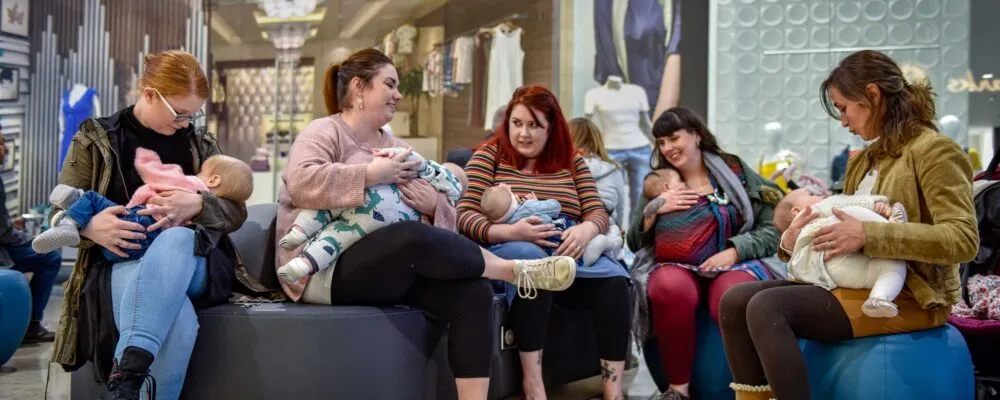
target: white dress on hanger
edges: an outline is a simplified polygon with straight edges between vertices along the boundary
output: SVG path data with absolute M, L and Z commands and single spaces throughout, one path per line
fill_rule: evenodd
M 489 57 L 486 106 L 485 115 L 491 115 L 499 108 L 508 104 L 512 97 L 515 90 L 523 84 L 523 71 L 524 53 L 521 47 L 521 38 L 522 30 L 517 28 L 506 34 L 499 26 L 493 29 L 493 37 Z M 492 130 L 492 121 L 486 120 L 484 126 L 485 130 Z

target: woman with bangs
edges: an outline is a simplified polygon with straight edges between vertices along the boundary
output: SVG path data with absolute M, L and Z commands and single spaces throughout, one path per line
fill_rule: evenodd
M 587 243 L 597 235 L 608 232 L 609 216 L 601 200 L 594 180 L 584 158 L 575 151 L 568 126 L 554 94 L 544 87 L 528 86 L 517 89 L 508 105 L 505 117 L 496 134 L 478 149 L 467 164 L 468 189 L 458 205 L 460 232 L 477 241 L 501 258 L 540 259 L 552 254 L 580 259 Z M 517 340 L 523 372 L 522 383 L 526 399 L 546 399 L 542 375 L 542 356 L 549 316 L 553 303 L 565 308 L 590 310 L 597 322 L 596 335 L 603 373 L 604 399 L 623 399 L 622 374 L 629 343 L 629 282 L 624 266 L 602 255 L 592 266 L 577 269 L 575 281 L 565 291 L 530 290 L 519 293 L 513 285 L 506 285 L 513 330 Z M 484 190 L 505 183 L 519 199 L 534 195 L 540 200 L 555 199 L 561 204 L 561 217 L 567 220 L 569 227 L 559 232 L 553 224 L 543 224 L 538 217 L 529 217 L 512 224 L 491 222 L 484 214 L 480 204 Z

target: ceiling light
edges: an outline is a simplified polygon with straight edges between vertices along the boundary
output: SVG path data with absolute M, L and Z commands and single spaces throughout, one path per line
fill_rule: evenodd
M 256 0 L 257 5 L 270 17 L 277 18 L 286 18 L 303 17 L 313 12 L 316 8 L 320 0 Z

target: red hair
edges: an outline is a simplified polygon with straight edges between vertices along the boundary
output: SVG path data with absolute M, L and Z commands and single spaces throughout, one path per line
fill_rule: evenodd
M 537 158 L 536 171 L 543 174 L 554 173 L 563 169 L 573 171 L 573 162 L 576 152 L 569 130 L 568 124 L 562 112 L 555 95 L 545 87 L 537 85 L 519 87 L 515 92 L 505 111 L 504 120 L 492 137 L 487 140 L 483 145 L 495 145 L 498 149 L 498 157 L 500 161 L 514 165 L 519 169 L 524 168 L 529 160 L 522 155 L 510 144 L 509 127 L 511 114 L 516 105 L 523 105 L 529 110 L 535 123 L 539 123 L 538 114 L 542 114 L 549 123 L 548 130 L 548 137 L 544 148 Z

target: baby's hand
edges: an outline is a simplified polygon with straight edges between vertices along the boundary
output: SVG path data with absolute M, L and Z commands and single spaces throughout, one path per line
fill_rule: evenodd
M 372 152 L 373 156 L 378 157 L 391 157 L 394 155 L 391 149 L 383 148 L 377 148 L 372 150 Z
M 874 207 L 874 211 L 878 214 L 886 218 L 890 217 L 891 213 L 891 209 L 890 205 L 886 202 L 876 202 Z
M 537 200 L 537 196 L 532 192 L 531 192 L 523 197 L 527 200 Z

